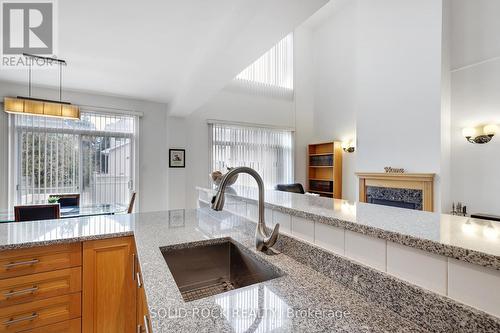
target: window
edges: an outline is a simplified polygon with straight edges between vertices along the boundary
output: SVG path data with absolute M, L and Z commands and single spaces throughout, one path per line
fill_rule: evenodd
M 81 120 L 72 120 L 20 115 L 13 116 L 14 128 L 14 167 L 17 183 L 14 200 L 16 204 L 35 204 L 45 202 L 50 194 L 81 193 L 81 204 L 124 204 L 128 202 L 133 185 L 134 151 L 136 118 L 132 116 L 113 115 L 82 112 Z
M 218 170 L 225 174 L 227 167 L 247 166 L 255 169 L 263 178 L 266 188 L 274 188 L 275 184 L 293 183 L 293 135 L 292 131 L 280 129 L 251 127 L 228 124 L 219 124 L 215 123 L 210 125 L 211 161 L 211 171 Z M 239 185 L 255 187 L 257 184 L 251 177 L 244 175 L 240 175 L 236 184 Z
M 293 91 L 293 34 L 289 34 L 271 49 L 262 56 L 256 61 L 240 73 L 235 79 L 236 82 L 244 85 L 265 88 L 275 88 L 288 91 Z

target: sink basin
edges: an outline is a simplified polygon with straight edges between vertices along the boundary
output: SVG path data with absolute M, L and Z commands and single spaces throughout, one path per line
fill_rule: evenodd
M 190 243 L 164 247 L 160 248 L 166 262 L 183 297 L 186 302 L 207 297 L 250 285 L 273 279 L 283 275 L 279 269 L 270 264 L 265 262 L 240 244 L 229 238 L 223 238 L 204 242 Z

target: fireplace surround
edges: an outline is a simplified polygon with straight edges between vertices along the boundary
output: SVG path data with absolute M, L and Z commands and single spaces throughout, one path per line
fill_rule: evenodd
M 435 174 L 395 173 L 357 173 L 359 180 L 359 201 L 364 202 L 426 211 L 434 211 L 434 198 L 433 191 Z

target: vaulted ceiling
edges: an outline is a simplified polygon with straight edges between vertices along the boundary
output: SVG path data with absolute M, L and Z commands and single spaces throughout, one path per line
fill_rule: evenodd
M 64 85 L 66 89 L 116 95 L 167 103 L 172 114 L 185 115 L 195 110 L 221 89 L 243 69 L 325 4 L 328 0 L 144 0 L 65 0 L 58 2 L 58 57 L 67 60 L 68 64 L 64 74 Z M 56 86 L 58 82 L 57 72 L 50 70 L 39 70 L 33 75 L 34 85 Z M 1 69 L 0 80 L 26 81 L 26 71 Z

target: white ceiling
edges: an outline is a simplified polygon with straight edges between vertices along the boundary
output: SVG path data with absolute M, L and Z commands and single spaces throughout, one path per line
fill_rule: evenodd
M 328 21 L 338 12 L 343 8 L 349 5 L 349 2 L 352 2 L 352 0 L 331 0 L 308 18 L 302 23 L 301 27 L 309 29 L 314 31 L 321 27 Z
M 96 92 L 103 94 L 119 95 L 169 104 L 171 114 L 185 115 L 195 110 L 221 89 L 237 74 L 328 1 L 324 0 L 145 0 L 65 0 L 58 2 L 58 26 L 59 36 L 57 56 L 66 60 L 68 64 L 64 73 L 64 88 L 74 90 Z M 32 75 L 34 84 L 49 86 L 58 86 L 58 75 L 52 70 L 39 70 Z M 0 70 L 0 80 L 26 82 L 26 71 L 16 70 Z
M 457 69 L 475 64 L 481 62 L 500 58 L 500 22 L 499 18 L 500 8 L 500 1 L 496 0 L 453 0 L 451 3 L 451 69 Z

